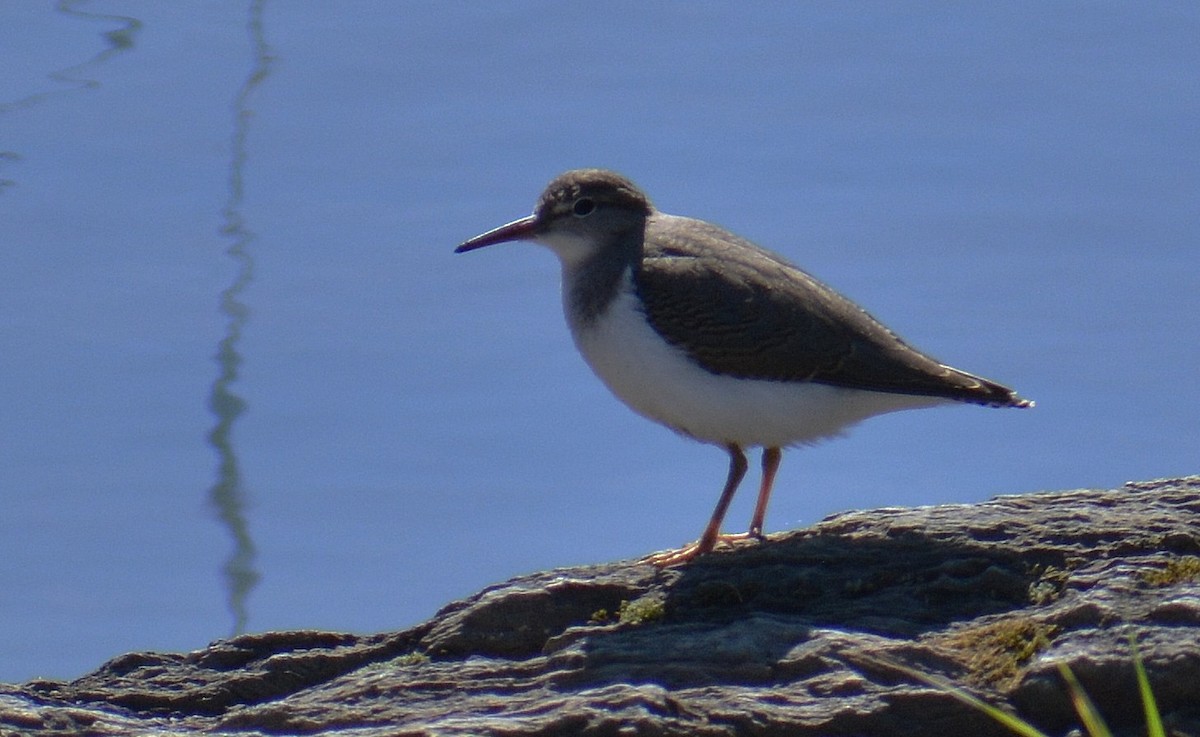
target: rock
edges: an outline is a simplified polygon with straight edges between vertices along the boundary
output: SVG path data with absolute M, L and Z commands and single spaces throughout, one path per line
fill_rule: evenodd
M 1077 726 L 1057 665 L 1069 664 L 1118 734 L 1141 734 L 1144 723 L 1129 643 L 1134 636 L 1170 734 L 1200 734 L 1200 477 L 1126 484 L 1123 488 L 1002 497 L 982 504 L 865 511 L 834 515 L 811 528 L 744 543 L 668 571 L 632 562 L 555 570 L 514 579 L 447 606 L 430 621 L 402 632 L 366 636 L 323 632 L 270 633 L 240 636 L 188 654 L 135 653 L 119 657 L 73 683 L 40 681 L 0 687 L 0 734 L 171 734 L 535 735 L 1003 735 L 1003 727 L 911 674 L 915 670 L 939 676 L 1019 715 L 1054 735 Z

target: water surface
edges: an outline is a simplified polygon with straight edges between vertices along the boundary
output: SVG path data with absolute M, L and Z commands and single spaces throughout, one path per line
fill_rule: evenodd
M 843 508 L 978 501 L 993 495 L 1195 473 L 1200 441 L 1197 225 L 1200 221 L 1200 10 L 1193 4 L 1028 3 L 749 7 L 739 4 L 617 4 L 605 10 L 546 3 L 145 3 L 111 2 L 0 5 L 0 275 L 0 494 L 0 680 L 77 676 L 125 650 L 191 650 L 234 631 L 310 627 L 366 632 L 406 627 L 484 585 L 529 570 L 642 555 L 696 537 L 723 481 L 725 456 L 642 420 L 611 398 L 574 352 L 559 310 L 557 262 L 537 246 L 515 244 L 461 257 L 450 252 L 464 238 L 528 212 L 545 182 L 566 168 L 603 165 L 631 175 L 665 211 L 711 219 L 782 253 L 857 300 L 914 343 L 953 364 L 1013 385 L 1039 403 L 1030 413 L 958 408 L 879 417 L 841 440 L 786 455 L 767 528 L 791 529 Z M 731 530 L 745 526 L 754 494 L 745 491 L 728 516 Z

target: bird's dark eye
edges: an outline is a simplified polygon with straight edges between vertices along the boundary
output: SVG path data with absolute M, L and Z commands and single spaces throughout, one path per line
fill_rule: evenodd
M 575 216 L 580 218 L 585 217 L 593 212 L 595 208 L 595 202 L 590 198 L 584 197 L 576 200 L 573 205 L 572 209 Z

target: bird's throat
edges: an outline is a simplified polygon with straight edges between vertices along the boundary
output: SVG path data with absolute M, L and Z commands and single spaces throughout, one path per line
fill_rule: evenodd
M 627 249 L 601 248 L 572 266 L 563 261 L 563 293 L 566 316 L 573 330 L 586 329 L 608 310 L 616 298 L 626 276 L 636 265 L 641 250 Z

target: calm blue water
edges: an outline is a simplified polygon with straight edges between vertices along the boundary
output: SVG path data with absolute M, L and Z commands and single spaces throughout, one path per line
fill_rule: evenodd
M 193 650 L 236 629 L 323 628 L 369 632 L 407 627 L 483 585 L 534 569 L 636 556 L 693 539 L 709 515 L 725 470 L 725 456 L 639 419 L 610 397 L 574 352 L 559 310 L 557 261 L 537 246 L 513 245 L 459 257 L 450 250 L 465 237 L 527 213 L 547 180 L 566 168 L 604 165 L 634 177 L 666 211 L 709 218 L 783 253 L 860 302 L 917 345 L 953 364 L 1011 384 L 1040 403 L 1031 413 L 958 408 L 876 418 L 844 440 L 786 455 L 767 527 L 778 532 L 846 508 L 976 501 L 1000 493 L 1094 486 L 1200 471 L 1200 250 L 1200 7 L 1193 3 L 860 4 L 856 5 L 620 4 L 604 9 L 565 4 L 112 2 L 0 4 L 0 456 L 0 680 L 77 676 L 125 650 Z M 745 526 L 754 494 L 747 490 L 729 515 L 731 530 Z

